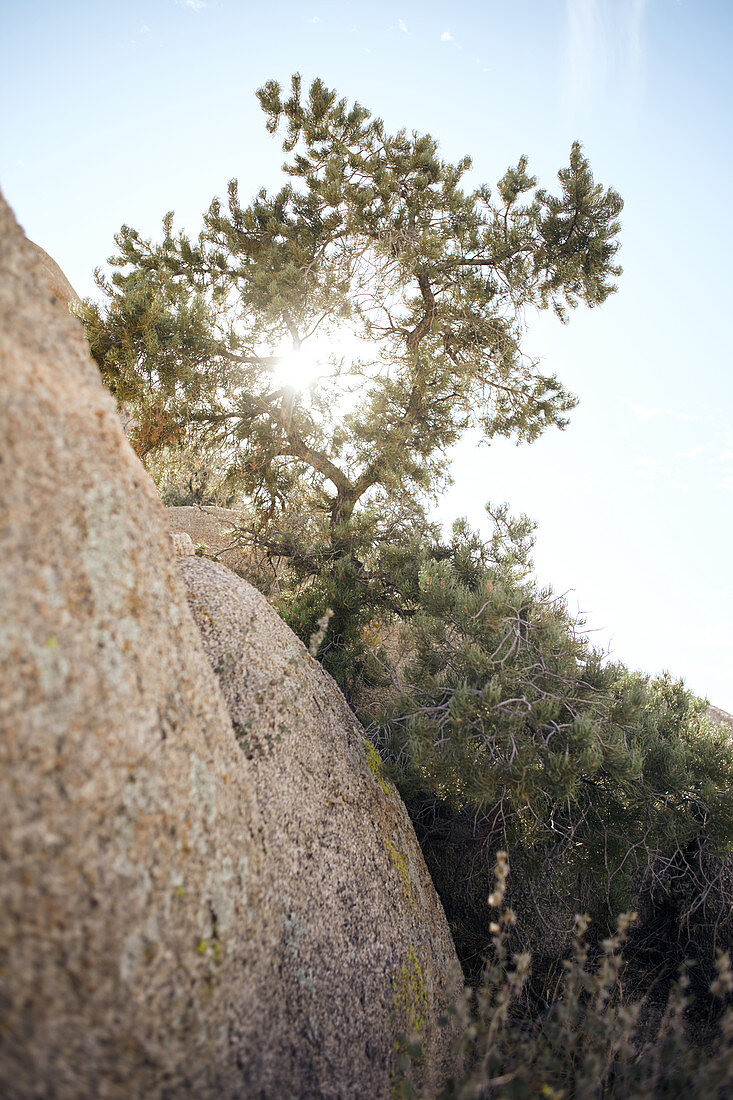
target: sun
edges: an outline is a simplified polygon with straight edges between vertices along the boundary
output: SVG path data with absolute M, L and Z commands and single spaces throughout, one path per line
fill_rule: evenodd
M 273 380 L 277 386 L 298 391 L 302 391 L 306 389 L 322 375 L 326 369 L 326 364 L 315 348 L 304 348 L 298 351 L 288 350 L 281 354 L 280 359 L 273 372 Z
M 328 390 L 331 410 L 335 415 L 342 415 L 355 407 L 363 393 L 369 370 L 369 364 L 376 361 L 375 346 L 369 341 L 360 338 L 346 327 L 326 334 L 318 333 L 305 340 L 297 351 L 290 342 L 273 349 L 278 361 L 272 370 L 272 382 L 275 387 L 299 395 L 299 400 L 307 401 L 309 392 L 318 389 L 322 396 Z

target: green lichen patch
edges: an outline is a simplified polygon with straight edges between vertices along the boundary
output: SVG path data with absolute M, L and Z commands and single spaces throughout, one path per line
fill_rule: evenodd
M 428 999 L 422 967 L 414 948 L 410 946 L 405 964 L 397 970 L 392 980 L 393 1000 L 393 1013 L 396 1023 L 401 1023 L 405 1032 L 421 1034 L 425 1031 L 428 1012 Z
M 384 778 L 382 761 L 373 745 L 366 739 L 364 745 L 366 760 L 369 769 L 376 779 L 380 786 L 388 797 L 392 798 L 392 791 Z
M 408 1084 L 405 1077 L 407 1071 L 424 1065 L 423 1043 L 428 1017 L 428 999 L 422 966 L 414 949 L 410 946 L 405 964 L 397 970 L 392 980 L 393 1001 L 392 1016 L 393 1025 L 397 1034 L 395 1039 L 391 1091 L 393 1099 L 415 1094 L 404 1087 Z
M 385 842 L 386 847 L 391 859 L 397 870 L 403 882 L 403 896 L 407 899 L 412 898 L 412 888 L 407 857 L 402 853 L 398 851 L 388 838 Z

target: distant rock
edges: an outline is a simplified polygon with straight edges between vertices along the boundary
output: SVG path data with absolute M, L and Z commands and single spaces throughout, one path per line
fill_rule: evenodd
M 707 716 L 715 723 L 719 725 L 726 725 L 733 730 L 733 715 L 719 708 L 712 706 L 707 706 Z
M 250 522 L 242 512 L 233 509 L 209 505 L 167 506 L 166 511 L 171 534 L 188 534 L 194 545 L 196 554 L 224 564 L 253 585 L 271 599 L 279 593 L 283 578 L 287 576 L 289 566 L 281 559 L 270 559 L 265 551 L 247 544 L 238 532 Z
M 40 245 L 28 240 L 26 244 L 30 253 L 34 255 L 43 278 L 53 297 L 67 306 L 81 304 L 81 300 L 69 281 L 59 266 L 47 252 Z
M 195 556 L 195 548 L 191 537 L 186 533 L 170 533 L 171 545 L 175 557 Z
M 439 1015 L 461 990 L 463 980 L 450 933 L 407 813 L 393 785 L 382 777 L 379 759 L 335 684 L 257 590 L 222 566 L 201 557 L 182 557 L 178 562 L 212 667 L 217 673 L 241 749 L 254 768 L 266 843 L 275 871 L 275 888 L 282 901 L 282 936 L 278 971 L 289 1016 L 285 1026 L 289 1040 L 278 1049 L 294 1080 L 300 1074 L 300 1097 L 376 1098 L 389 1096 L 396 1033 L 422 1031 L 427 1053 L 426 1080 L 435 1084 L 441 1077 L 448 1036 L 435 1025 Z
M 252 556 L 244 549 L 234 546 L 233 532 L 241 521 L 241 514 L 235 510 L 221 507 L 191 505 L 193 506 L 172 506 L 165 508 L 170 530 L 173 534 L 184 533 L 190 537 L 195 547 L 199 546 L 205 556 L 221 561 L 231 569 L 246 572 Z

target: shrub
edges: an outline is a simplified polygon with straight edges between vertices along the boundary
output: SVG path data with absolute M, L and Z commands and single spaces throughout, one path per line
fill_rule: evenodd
M 682 939 L 669 933 L 704 910 L 707 923 L 719 923 L 724 911 L 711 911 L 733 836 L 733 749 L 727 736 L 706 720 L 704 703 L 666 675 L 654 680 L 601 660 L 561 601 L 529 580 L 529 531 L 506 522 L 506 536 L 485 544 L 463 524 L 457 524 L 448 554 L 423 560 L 414 614 L 404 628 L 409 658 L 402 668 L 391 668 L 391 687 L 378 702 L 368 701 L 361 712 L 405 799 L 451 924 L 468 977 L 475 981 L 487 946 L 483 906 L 494 852 L 508 848 L 521 875 L 517 909 L 521 936 L 535 951 L 536 965 L 531 988 L 540 1002 L 555 979 L 554 968 L 571 932 L 574 912 L 587 911 L 593 916 L 593 943 L 612 929 L 614 912 L 641 907 L 645 918 L 639 948 L 651 937 L 676 971 Z M 715 956 L 711 937 L 703 947 L 709 961 Z
M 625 914 L 618 918 L 615 932 L 602 941 L 599 962 L 591 965 L 586 940 L 589 917 L 576 916 L 570 957 L 565 960 L 558 990 L 545 1011 L 534 1015 L 525 992 L 533 961 L 529 952 L 510 954 L 509 947 L 516 914 L 505 904 L 508 867 L 506 852 L 497 854 L 494 886 L 488 902 L 497 916 L 490 924 L 491 944 L 479 989 L 470 990 L 448 1012 L 459 1021 L 457 1052 L 463 1056 L 465 1071 L 449 1081 L 439 1094 L 439 1100 L 515 1100 L 544 1097 L 548 1100 L 652 1100 L 683 1096 L 723 1100 L 733 1089 L 733 1009 L 727 1008 L 706 1036 L 693 1036 L 686 1020 L 689 978 L 683 969 L 659 1019 L 650 1018 L 645 1000 L 630 1001 L 624 987 L 623 945 L 637 914 Z M 720 954 L 710 992 L 721 1003 L 730 998 L 733 981 L 728 955 Z M 400 1087 L 402 1097 L 419 1096 L 410 1079 L 411 1057 L 419 1057 L 419 1038 L 403 1037 L 402 1065 L 405 1075 Z

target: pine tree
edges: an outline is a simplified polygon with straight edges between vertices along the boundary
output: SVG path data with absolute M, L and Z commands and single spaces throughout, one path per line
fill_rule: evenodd
M 296 74 L 288 99 L 274 80 L 257 92 L 271 134 L 284 127 L 287 183 L 273 196 L 262 191 L 245 207 L 232 180 L 226 203 L 212 201 L 197 241 L 173 230 L 173 214 L 165 217 L 163 241 L 156 245 L 125 225 L 118 234 L 112 281 L 98 280 L 107 300 L 104 308 L 87 304 L 86 319 L 91 346 L 108 386 L 137 413 L 136 446 L 143 457 L 177 445 L 216 452 L 228 484 L 241 489 L 260 511 L 255 537 L 270 554 L 288 558 L 309 591 L 291 607 L 291 621 L 306 638 L 328 603 L 335 613 L 328 645 L 356 636 L 363 622 L 380 609 L 405 613 L 417 588 L 413 569 L 407 582 L 395 578 L 394 557 L 410 559 L 408 532 L 427 531 L 423 504 L 448 481 L 448 449 L 472 426 L 487 440 L 499 435 L 530 441 L 551 425 L 562 428 L 576 399 L 522 351 L 526 310 L 551 308 L 562 318 L 580 302 L 596 307 L 616 288 L 620 196 L 596 184 L 578 143 L 574 144 L 556 196 L 538 188 L 524 157 L 500 179 L 495 198 L 487 186 L 462 189 L 470 159 L 445 163 L 429 134 L 388 133 L 382 121 L 315 80 L 306 95 Z M 315 383 L 303 390 L 278 377 L 285 356 L 301 356 L 317 337 L 334 346 Z M 346 331 L 357 343 L 354 355 L 339 356 L 339 343 Z M 307 525 L 283 522 L 287 513 L 310 517 Z
M 275 195 L 261 191 L 244 206 L 233 179 L 226 201 L 212 201 L 197 239 L 175 231 L 168 213 L 159 244 L 123 225 L 110 281 L 97 277 L 106 303 L 85 305 L 89 342 L 108 386 L 135 415 L 134 443 L 148 465 L 178 451 L 195 455 L 200 469 L 219 469 L 224 493 L 239 492 L 253 506 L 253 522 L 241 535 L 289 565 L 290 586 L 280 607 L 305 641 L 332 610 L 321 657 L 356 702 L 364 678 L 391 680 L 390 691 L 360 695 L 363 711 L 411 806 L 427 852 L 446 865 L 446 829 L 457 829 L 460 866 L 473 845 L 509 847 L 528 890 L 548 902 L 547 890 L 611 916 L 645 875 L 674 893 L 696 858 L 700 869 L 688 910 L 710 894 L 733 835 L 731 747 L 705 729 L 700 702 L 669 681 L 652 682 L 605 664 L 588 648 L 562 604 L 527 581 L 529 526 L 499 514 L 494 541 L 486 545 L 461 526 L 448 541 L 427 520 L 427 505 L 449 478 L 449 449 L 468 430 L 530 442 L 551 426 L 563 428 L 576 399 L 522 350 L 526 315 L 551 308 L 564 322 L 576 305 L 600 306 L 615 289 L 621 198 L 596 182 L 577 142 L 554 195 L 538 186 L 523 156 L 496 187 L 464 187 L 471 160 L 445 163 L 430 135 L 387 131 L 382 121 L 315 80 L 306 93 L 295 75 L 288 95 L 272 80 L 257 93 L 271 134 L 282 129 L 287 181 Z M 367 629 L 379 619 L 407 621 L 408 671 L 369 651 Z M 320 341 L 318 376 L 302 387 L 283 374 L 286 359 L 307 362 L 307 348 Z M 469 874 L 460 922 L 485 924 L 485 890 L 478 900 Z M 450 866 L 454 901 L 461 874 Z

